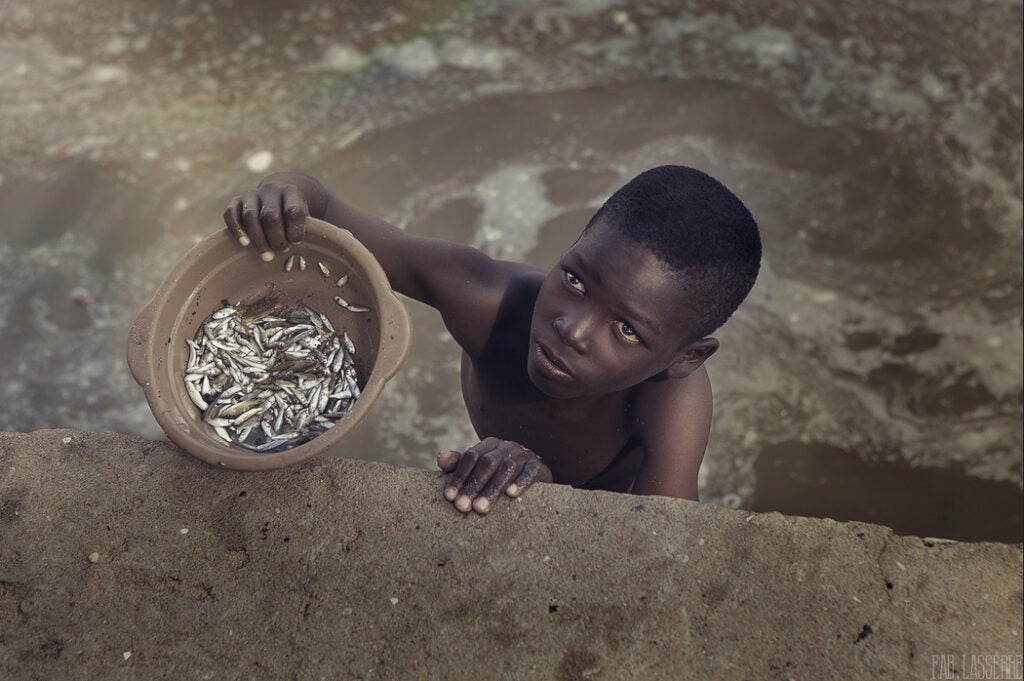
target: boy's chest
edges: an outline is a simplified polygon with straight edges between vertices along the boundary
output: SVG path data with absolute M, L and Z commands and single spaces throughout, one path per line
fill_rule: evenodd
M 525 399 L 524 392 L 525 367 L 520 377 L 508 368 L 477 367 L 464 353 L 462 361 L 462 389 L 466 406 L 475 429 L 481 438 L 496 437 L 520 443 L 537 453 L 552 471 L 555 482 L 577 485 L 587 483 L 603 471 L 630 442 L 625 400 L 610 399 L 583 412 L 560 409 L 555 400 Z

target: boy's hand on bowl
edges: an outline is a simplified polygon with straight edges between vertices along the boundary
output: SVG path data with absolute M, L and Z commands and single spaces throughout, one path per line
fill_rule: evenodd
M 286 251 L 291 245 L 300 243 L 305 235 L 305 220 L 310 215 L 308 206 L 298 187 L 289 184 L 283 185 L 268 183 L 246 192 L 232 199 L 224 213 L 224 220 L 229 233 L 244 246 L 252 245 L 266 262 L 274 259 L 274 251 Z
M 485 515 L 503 492 L 511 497 L 519 497 L 535 482 L 552 482 L 552 473 L 536 454 L 524 446 L 515 442 L 489 437 L 464 452 L 446 451 L 438 454 L 437 462 L 442 471 L 450 474 L 443 494 L 459 511 L 466 512 L 472 510 Z

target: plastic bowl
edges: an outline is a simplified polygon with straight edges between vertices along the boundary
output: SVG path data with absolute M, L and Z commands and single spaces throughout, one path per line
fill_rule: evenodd
M 411 337 L 408 312 L 391 289 L 386 276 L 376 259 L 350 232 L 322 221 L 308 218 L 305 240 L 269 263 L 262 260 L 254 249 L 242 246 L 223 229 L 193 247 L 168 276 L 130 328 L 127 346 L 128 367 L 143 391 L 154 416 L 171 441 L 198 458 L 212 464 L 238 470 L 268 470 L 304 462 L 334 446 L 361 421 L 405 359 Z M 356 345 L 355 366 L 364 387 L 350 412 L 325 433 L 302 445 L 277 453 L 261 453 L 223 441 L 202 419 L 202 414 L 189 398 L 183 381 L 188 354 L 187 339 L 193 338 L 208 316 L 226 303 L 251 303 L 273 294 L 285 305 L 300 301 L 327 316 L 340 335 L 344 329 Z M 290 272 L 284 272 L 284 263 L 291 254 L 303 255 L 308 265 L 303 272 L 295 265 Z M 370 312 L 354 313 L 338 305 L 333 298 L 340 295 L 350 303 L 370 308 Z M 348 274 L 348 282 L 340 289 L 335 284 L 342 274 Z M 318 268 L 319 261 L 328 267 L 332 275 L 326 278 Z

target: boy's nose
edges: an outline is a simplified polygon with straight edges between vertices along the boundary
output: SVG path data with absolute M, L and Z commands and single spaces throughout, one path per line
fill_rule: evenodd
M 575 316 L 565 315 L 557 317 L 552 324 L 564 344 L 572 348 L 579 354 L 586 354 L 589 347 L 590 323 L 585 313 Z

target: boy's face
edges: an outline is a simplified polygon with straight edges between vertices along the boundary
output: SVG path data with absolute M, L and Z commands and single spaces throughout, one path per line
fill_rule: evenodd
M 558 398 L 602 395 L 627 389 L 667 369 L 695 330 L 680 302 L 680 274 L 658 259 L 648 248 L 606 224 L 603 218 L 595 222 L 553 268 L 542 285 L 533 312 L 527 370 L 532 383 L 545 394 Z

